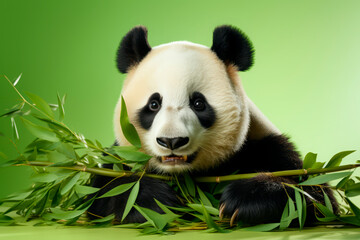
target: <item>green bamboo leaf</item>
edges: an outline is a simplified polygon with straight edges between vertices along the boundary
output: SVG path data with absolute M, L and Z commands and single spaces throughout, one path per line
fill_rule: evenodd
M 307 154 L 304 159 L 303 165 L 303 169 L 305 169 L 312 168 L 312 167 L 316 161 L 317 155 L 317 154 L 310 152 L 308 153 Z
M 102 223 L 111 221 L 115 218 L 115 214 L 110 214 L 112 215 L 109 215 L 103 218 L 97 219 L 90 221 L 93 223 Z
M 206 223 L 209 229 L 213 229 L 217 231 L 218 232 L 223 233 L 227 233 L 231 231 L 223 229 L 214 222 L 213 218 L 212 218 L 207 210 L 207 209 L 203 204 L 202 206 L 202 210 L 205 220 Z
M 339 182 L 336 186 L 336 189 L 340 189 L 344 187 L 348 182 L 348 181 L 350 178 L 353 172 L 351 172 L 351 174 L 345 177 L 340 181 Z
M 315 162 L 312 167 L 312 169 L 319 169 L 323 168 L 323 167 L 325 164 L 325 162 Z
M 180 217 L 181 216 L 174 213 L 167 207 L 156 199 L 154 199 L 158 206 L 163 210 L 165 214 L 167 214 L 176 218 Z
M 351 184 L 353 185 L 346 186 L 345 193 L 346 196 L 349 197 L 354 197 L 360 195 L 360 183 L 355 183 L 357 184 Z
M 351 172 L 337 172 L 335 173 L 331 173 L 323 175 L 320 175 L 309 179 L 297 185 L 317 185 L 329 182 L 337 179 L 342 178 L 351 174 Z
M 90 187 L 92 186 L 87 186 L 76 184 L 74 188 L 77 193 L 80 194 L 89 195 L 87 194 L 92 194 L 99 191 L 100 189 L 101 188 Z
M 169 222 L 170 223 L 172 222 L 178 217 L 173 215 L 167 214 L 161 214 L 154 211 L 150 209 L 145 208 L 135 205 L 133 206 L 144 216 L 146 220 L 148 220 L 151 224 L 154 223 L 154 227 L 159 230 L 163 230 Z
M 141 162 L 149 160 L 152 157 L 144 153 L 136 151 L 126 149 L 126 148 L 117 147 L 113 147 L 113 148 L 117 155 L 119 155 L 122 159 L 130 161 L 139 162 Z
M 343 158 L 352 153 L 356 151 L 354 150 L 350 150 L 352 151 L 346 151 L 340 152 L 338 153 L 333 156 L 325 167 L 325 168 L 336 167 L 340 165 Z
M 314 203 L 315 205 L 325 217 L 327 220 L 328 221 L 332 221 L 336 219 L 338 217 L 332 212 L 331 211 L 331 210 L 327 208 L 327 207 L 320 203 Z
M 206 196 L 202 190 L 197 186 L 197 190 L 199 194 L 201 202 L 206 206 L 213 207 L 210 201 Z
M 53 213 L 48 213 L 42 216 L 45 220 L 57 219 L 58 220 L 67 220 L 72 219 L 79 216 L 84 213 L 87 209 L 76 210 L 70 211 L 64 211 L 59 209 L 53 208 L 51 209 Z
M 32 177 L 31 178 L 32 181 L 37 182 L 42 182 L 46 183 L 48 182 L 52 182 L 56 180 L 57 180 L 58 176 L 52 173 L 38 173 Z
M 14 108 L 16 109 L 7 110 L 9 111 L 5 113 L 1 115 L 0 114 L 0 119 L 2 117 L 6 117 L 15 115 L 15 113 L 17 113 L 21 112 L 19 108 Z
M 303 227 L 302 222 L 303 224 L 303 204 L 302 200 L 303 200 L 302 196 L 299 191 L 294 191 L 295 193 L 295 198 L 296 206 L 298 214 L 298 217 L 300 229 L 304 228 Z
M 81 174 L 81 172 L 77 172 L 77 173 L 71 176 L 65 180 L 62 184 L 61 191 L 60 190 L 61 195 L 63 195 L 65 194 L 72 189 L 79 179 Z
M 323 189 L 321 189 L 323 193 L 324 197 L 325 206 L 333 213 L 334 213 L 333 210 L 333 208 L 330 200 L 328 196 Z
M 290 199 L 292 198 L 288 198 L 288 200 L 283 211 L 282 216 L 280 221 L 280 225 L 279 229 L 282 230 L 286 229 L 290 224 L 292 219 L 290 219 L 290 211 L 289 213 L 290 206 L 289 208 L 290 204 Z
M 11 118 L 11 124 L 13 131 L 13 136 L 15 139 L 19 139 L 19 135 L 16 123 L 14 118 L 12 116 Z
M 189 174 L 184 174 L 185 184 L 189 194 L 193 197 L 195 197 L 196 191 L 195 185 L 193 180 L 190 176 Z
M 343 217 L 339 217 L 339 220 L 348 224 L 351 224 L 356 226 L 360 226 L 360 221 L 357 217 L 353 216 L 341 216 Z
M 22 121 L 27 129 L 35 136 L 41 139 L 43 139 L 51 142 L 55 142 L 59 141 L 59 140 L 56 135 L 51 129 L 40 126 L 35 124 L 24 118 L 21 118 Z
M 133 188 L 132 189 L 129 195 L 125 208 L 121 221 L 123 221 L 130 211 L 134 205 L 135 202 L 139 192 L 140 185 L 140 181 L 137 181 Z
M 269 223 L 267 224 L 260 224 L 255 226 L 243 228 L 240 230 L 250 231 L 265 232 L 273 230 L 281 225 L 279 224 L 281 223 Z
M 307 204 L 306 199 L 304 194 L 302 194 L 302 221 L 300 223 L 300 228 L 301 230 L 304 226 L 306 221 L 307 213 Z
M 54 118 L 54 114 L 49 105 L 47 102 L 37 95 L 27 92 L 26 93 L 26 94 L 31 100 L 35 105 L 35 106 L 48 116 L 52 118 Z
M 360 221 L 360 210 L 352 201 L 351 202 L 349 198 L 345 198 L 349 205 L 351 209 L 358 221 Z
M 58 147 L 57 150 L 58 152 L 66 156 L 67 158 L 76 160 L 77 158 L 77 156 L 73 147 L 71 144 L 62 142 Z
M 121 106 L 120 123 L 123 134 L 128 141 L 133 145 L 138 148 L 141 148 L 141 142 L 136 130 L 134 126 L 129 121 L 127 110 L 123 97 L 121 97 Z
M 36 161 L 37 159 L 37 149 L 35 146 L 34 149 L 32 153 L 28 156 L 27 160 L 30 161 Z
M 188 206 L 198 212 L 203 214 L 203 209 L 202 204 L 187 204 Z M 204 205 L 205 209 L 211 214 L 217 216 L 219 215 L 219 210 L 213 207 Z M 173 209 L 175 208 L 170 208 Z
M 130 182 L 132 183 L 123 184 L 116 187 L 110 190 L 104 194 L 97 198 L 102 198 L 115 196 L 123 193 L 127 191 L 134 186 L 135 183 L 138 183 L 136 182 Z
M 60 107 L 58 107 L 59 113 L 59 120 L 62 122 L 64 118 L 65 114 L 65 112 L 64 108 L 63 103 L 59 95 L 59 93 L 57 93 L 58 106 Z

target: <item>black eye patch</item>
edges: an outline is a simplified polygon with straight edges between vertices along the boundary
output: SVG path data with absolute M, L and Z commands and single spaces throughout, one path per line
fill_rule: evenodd
M 190 107 L 196 115 L 198 118 L 201 124 L 204 128 L 209 128 L 215 123 L 216 117 L 215 111 L 212 107 L 207 101 L 204 95 L 199 92 L 194 92 L 190 97 Z
M 149 129 L 152 125 L 154 119 L 157 113 L 160 111 L 161 107 L 162 99 L 159 93 L 154 93 L 149 97 L 148 101 L 145 106 L 138 111 L 138 119 L 141 126 L 145 129 Z M 155 106 L 154 103 L 156 103 L 160 106 L 157 106 L 155 109 L 154 106 Z

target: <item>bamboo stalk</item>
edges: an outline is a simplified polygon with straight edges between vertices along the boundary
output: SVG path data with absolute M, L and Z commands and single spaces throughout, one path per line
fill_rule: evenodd
M 271 172 L 265 172 L 240 174 L 221 176 L 197 177 L 194 180 L 197 182 L 220 182 L 237 180 L 242 179 L 247 179 L 255 177 L 264 174 L 275 177 L 294 176 L 309 175 L 342 171 L 356 168 L 360 166 L 360 164 L 350 164 L 336 167 L 319 169 L 300 169 L 290 170 Z M 124 177 L 134 175 L 142 176 L 142 173 L 134 173 L 130 171 L 115 171 L 110 169 L 102 168 L 88 168 L 85 166 L 75 165 L 77 166 L 65 166 L 67 167 L 54 166 L 54 167 L 71 170 L 88 172 L 93 174 L 111 177 Z M 15 164 L 15 166 L 37 166 L 52 167 L 53 162 L 33 161 L 20 164 Z M 145 176 L 158 179 L 165 180 L 172 180 L 173 177 L 169 176 L 160 175 L 154 174 L 145 174 Z

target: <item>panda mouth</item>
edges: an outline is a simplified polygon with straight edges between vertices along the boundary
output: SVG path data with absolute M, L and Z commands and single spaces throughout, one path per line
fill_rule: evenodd
M 182 165 L 191 163 L 194 159 L 196 155 L 196 153 L 189 155 L 176 155 L 172 154 L 172 155 L 158 157 L 158 158 L 163 164 L 170 165 Z

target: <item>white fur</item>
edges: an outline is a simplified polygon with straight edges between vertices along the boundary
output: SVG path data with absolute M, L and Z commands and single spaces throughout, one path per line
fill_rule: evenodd
M 166 172 L 177 172 L 204 169 L 215 166 L 234 152 L 241 148 L 247 135 L 250 121 L 249 102 L 255 114 L 251 116 L 264 116 L 256 112 L 257 107 L 252 106 L 243 89 L 240 81 L 234 69 L 224 64 L 210 49 L 204 46 L 187 42 L 175 42 L 154 47 L 141 62 L 130 70 L 124 84 L 122 94 L 126 103 L 130 120 L 136 128 L 142 141 L 142 151 L 154 156 L 164 156 L 172 154 L 181 155 L 189 155 L 198 151 L 196 159 L 191 164 L 183 165 L 168 165 L 160 163 L 155 157 L 149 161 L 149 167 Z M 194 91 L 201 92 L 216 112 L 216 122 L 208 129 L 203 128 L 194 112 L 189 108 L 189 97 Z M 151 95 L 157 92 L 162 96 L 162 105 L 149 130 L 143 129 L 137 120 L 137 111 L 144 107 Z M 189 143 L 182 147 L 173 151 L 160 146 L 155 140 L 159 137 L 189 137 Z M 120 145 L 129 145 L 122 133 L 119 122 L 121 104 L 117 103 L 114 120 L 116 137 Z

